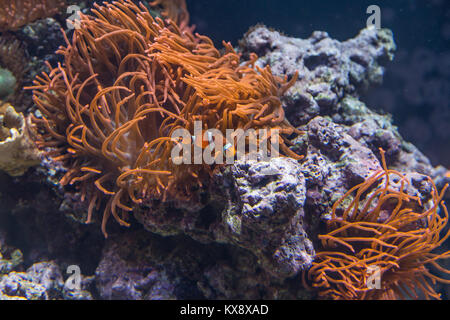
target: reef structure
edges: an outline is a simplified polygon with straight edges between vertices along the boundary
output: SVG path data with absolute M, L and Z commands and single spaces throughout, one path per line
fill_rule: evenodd
M 23 26 L 36 20 L 52 16 L 60 12 L 60 10 L 66 6 L 65 0 L 2 0 L 0 8 L 0 31 L 16 30 Z
M 260 25 L 245 35 L 239 51 L 248 59 L 247 66 L 252 69 L 269 65 L 273 74 L 280 78 L 300 72 L 297 81 L 279 98 L 289 121 L 306 134 L 294 138 L 291 148 L 305 157 L 300 161 L 285 156 L 271 161 L 240 161 L 228 167 L 222 167 L 210 177 L 212 185 L 200 207 L 180 200 L 180 206 L 163 205 L 157 200 L 136 205 L 132 216 L 138 221 L 131 229 L 119 228 L 116 223 L 108 226 L 109 237 L 105 239 L 97 226 L 82 225 L 86 218 L 86 206 L 80 202 L 80 190 L 67 185 L 61 189 L 58 179 L 67 172 L 61 161 L 51 161 L 58 154 L 43 158 L 40 167 L 19 179 L 2 176 L 8 184 L 2 184 L 0 218 L 13 222 L 14 228 L 5 228 L 6 224 L 0 223 L 7 240 L 19 233 L 27 247 L 24 258 L 32 268 L 26 268 L 7 251 L 2 251 L 7 273 L 0 278 L 1 298 L 74 299 L 84 298 L 109 299 L 304 299 L 316 297 L 314 291 L 307 291 L 302 284 L 300 273 L 320 262 L 321 242 L 318 236 L 327 234 L 327 223 L 332 217 L 333 205 L 354 187 L 363 183 L 376 172 L 384 169 L 378 147 L 384 147 L 387 167 L 402 172 L 419 172 L 405 190 L 407 195 L 420 198 L 422 205 L 433 199 L 432 184 L 425 176 L 430 176 L 440 191 L 449 180 L 447 168 L 432 166 L 423 154 L 399 135 L 389 116 L 379 114 L 369 109 L 359 97 L 367 87 L 380 82 L 386 65 L 393 57 L 395 45 L 390 30 L 364 29 L 352 39 L 340 42 L 324 32 L 315 32 L 307 39 L 290 38 Z M 82 291 L 66 294 L 61 278 L 67 266 L 75 262 L 81 266 L 82 273 L 90 275 Z M 44 270 L 52 270 L 53 283 L 44 283 L 37 274 L 45 274 Z M 353 194 L 335 210 L 337 218 L 351 201 Z M 39 194 L 14 191 L 19 189 L 25 191 L 39 184 Z M 435 292 L 444 292 L 449 288 L 430 283 Z M 446 276 L 437 268 L 432 275 Z M 374 292 L 365 297 L 376 298 L 382 297 Z M 250 58 L 253 51 L 259 55 L 259 59 Z M 417 201 L 410 199 L 409 204 L 417 206 Z M 448 199 L 448 194 L 433 193 Z M 443 250 L 447 243 L 442 243 L 439 249 Z M 324 293 L 323 298 L 334 298 Z M 55 24 L 49 21 L 54 30 Z
M 285 119 L 280 97 L 296 80 L 295 74 L 290 81 L 272 75 L 269 67 L 263 68 L 254 67 L 253 62 L 257 57 L 241 66 L 239 57 L 230 44 L 224 43 L 226 53 L 220 54 L 209 38 L 182 30 L 171 20 L 155 19 L 144 5 L 137 6 L 130 1 L 116 1 L 110 4 L 96 5 L 92 11 L 95 16 L 81 14 L 80 28 L 74 31 L 72 41 L 58 51 L 65 61 L 50 72 L 37 77 L 34 83 L 34 100 L 43 116 L 31 118 L 40 133 L 37 143 L 41 149 L 50 148 L 47 153 L 56 161 L 62 161 L 68 170 L 59 183 L 63 185 L 74 184 L 80 187 L 81 199 L 89 202 L 87 222 L 92 221 L 93 210 L 104 206 L 102 229 L 106 236 L 106 223 L 111 213 L 121 225 L 127 226 L 126 213 L 133 211 L 133 207 L 152 199 L 196 201 L 194 189 L 206 185 L 214 169 L 209 164 L 191 165 L 175 165 L 170 152 L 178 142 L 170 137 L 178 129 L 185 129 L 194 135 L 194 121 L 202 121 L 202 130 L 217 129 L 225 136 L 227 129 L 277 129 L 284 137 L 297 131 Z M 286 140 L 282 138 L 280 142 L 281 151 L 290 156 L 301 158 L 287 147 Z M 201 136 L 194 142 L 203 145 Z

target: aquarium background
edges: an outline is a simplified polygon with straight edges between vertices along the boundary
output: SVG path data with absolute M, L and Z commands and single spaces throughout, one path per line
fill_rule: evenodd
M 284 226 L 293 224 L 298 227 L 288 250 L 298 243 L 303 244 L 289 262 L 301 257 L 307 261 L 311 251 L 310 240 L 325 232 L 324 223 L 335 199 L 329 196 L 343 194 L 349 186 L 357 183 L 359 174 L 368 171 L 372 163 L 364 151 L 371 142 L 358 141 L 351 152 L 325 139 L 342 130 L 348 130 L 350 126 L 325 121 L 311 121 L 308 134 L 317 139 L 301 168 L 287 159 L 279 166 L 281 174 L 268 185 L 280 184 L 285 187 L 300 186 L 298 194 L 281 188 L 268 192 L 265 184 L 251 185 L 250 169 L 227 174 L 224 180 L 218 180 L 220 188 L 213 190 L 211 203 L 194 212 L 153 203 L 156 211 L 165 213 L 162 219 L 145 220 L 141 210 L 130 216 L 131 228 L 124 228 L 110 218 L 107 228 L 109 236 L 106 240 L 101 231 L 102 207 L 96 210 L 93 224 L 85 224 L 87 211 L 76 186 L 61 187 L 59 180 L 66 169 L 47 159 L 18 178 L 0 171 L 0 301 L 4 292 L 9 296 L 32 299 L 310 299 L 314 296 L 304 288 L 299 275 L 292 279 L 272 281 L 273 277 L 266 269 L 278 274 L 285 272 L 287 264 L 260 264 L 259 254 L 268 242 L 284 238 L 291 229 Z M 362 103 L 364 115 L 380 122 L 366 136 L 377 137 L 382 130 L 389 135 L 380 142 L 392 141 L 394 151 L 405 146 L 403 139 L 412 143 L 430 159 L 434 168 L 412 147 L 413 152 L 400 152 L 400 161 L 391 161 L 403 172 L 420 171 L 432 176 L 440 190 L 450 179 L 450 75 L 450 0 L 392 0 L 388 1 L 272 0 L 186 0 L 191 24 L 196 26 L 195 31 L 212 39 L 218 48 L 222 48 L 222 40 L 230 41 L 237 50 L 247 50 L 238 43 L 250 28 L 260 23 L 307 44 L 313 31 L 326 31 L 333 42 L 339 44 L 355 37 L 366 26 L 368 5 L 378 5 L 381 9 L 381 26 L 393 31 L 397 47 L 394 60 L 385 66 L 382 84 L 376 86 L 371 82 L 366 92 L 348 90 Z M 11 33 L 25 46 L 24 55 L 14 54 L 14 59 L 30 66 L 24 85 L 30 85 L 35 73 L 44 70 L 44 60 L 55 66 L 65 60 L 54 52 L 64 43 L 61 27 L 71 39 L 73 31 L 65 29 L 68 14 L 61 12 L 49 18 L 33 22 Z M 255 205 L 250 214 L 259 217 L 259 207 L 269 208 L 273 214 L 261 224 L 255 218 L 243 226 L 249 230 L 258 230 L 251 236 L 235 237 L 234 228 L 241 230 L 241 219 L 224 219 L 221 212 L 231 212 L 239 218 L 243 211 L 234 209 L 255 195 L 262 194 L 261 201 L 271 206 Z M 380 56 L 360 48 L 372 48 L 380 43 L 372 37 L 359 37 L 351 47 L 378 64 Z M 69 266 L 79 266 L 82 274 L 82 290 L 72 290 L 65 285 Z M 15 110 L 28 114 L 35 111 L 31 98 L 31 91 L 27 91 Z M 228 195 L 238 178 L 250 187 L 238 197 Z M 307 116 L 316 117 L 319 113 L 309 112 L 298 97 L 294 104 L 286 106 L 286 110 L 298 106 Z M 79 4 L 85 14 L 93 4 L 93 0 L 67 0 L 71 4 Z M 344 152 L 348 157 L 342 162 L 331 157 L 318 157 L 322 153 Z M 450 285 L 438 284 L 436 289 L 446 301 L 450 296 Z M 394 131 L 388 118 L 377 113 L 390 114 L 402 137 L 389 139 Z M 303 206 L 300 211 L 286 200 L 285 193 Z M 271 227 L 274 220 L 282 221 L 283 231 Z M 449 239 L 436 252 L 450 250 Z M 442 261 L 442 266 L 450 270 L 450 259 Z M 320 114 L 325 118 L 333 116 L 334 110 Z M 375 144 L 369 153 L 377 154 L 379 144 Z M 324 129 L 327 134 L 320 138 L 315 133 Z M 149 208 L 143 207 L 144 213 L 154 214 Z M 333 172 L 330 179 L 325 178 L 325 172 Z M 445 198 L 448 205 L 450 193 L 448 189 Z M 352 162 L 358 164 L 343 171 Z M 381 49 L 390 48 L 391 41 Z M 305 213 L 306 219 L 296 219 Z M 375 112 L 368 112 L 366 105 Z M 356 108 L 347 112 L 359 112 Z
M 309 1 L 287 0 L 282 1 L 264 0 L 233 0 L 221 1 L 199 0 L 187 0 L 188 9 L 191 15 L 191 23 L 196 25 L 197 32 L 210 36 L 219 47 L 223 39 L 236 45 L 248 28 L 258 23 L 262 23 L 293 37 L 306 38 L 315 30 L 327 31 L 331 37 L 342 41 L 353 37 L 364 27 L 369 16 L 365 11 L 369 5 L 378 5 L 381 9 L 381 27 L 388 28 L 393 31 L 397 49 L 394 60 L 387 66 L 383 83 L 380 87 L 371 88 L 362 99 L 372 109 L 392 114 L 394 122 L 403 137 L 414 144 L 429 157 L 433 165 L 441 164 L 450 168 L 450 0 L 405 0 L 385 1 L 349 0 L 341 1 L 327 0 Z

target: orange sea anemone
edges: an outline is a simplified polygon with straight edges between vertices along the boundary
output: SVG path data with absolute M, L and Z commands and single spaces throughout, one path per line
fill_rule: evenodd
M 450 257 L 450 251 L 439 253 L 431 253 L 435 249 L 439 248 L 450 235 L 450 230 L 440 237 L 448 222 L 448 212 L 442 199 L 447 186 L 439 194 L 431 178 L 427 178 L 431 189 L 431 198 L 427 206 L 421 202 L 420 197 L 408 195 L 405 190 L 409 183 L 406 175 L 397 171 L 387 169 L 384 157 L 384 151 L 381 150 L 384 169 L 371 175 L 366 181 L 352 188 L 333 205 L 331 218 L 327 223 L 327 233 L 319 236 L 321 247 L 308 273 L 308 278 L 314 288 L 318 288 L 320 297 L 335 299 L 369 299 L 440 298 L 431 285 L 437 282 L 450 284 L 450 280 L 441 279 L 429 271 L 427 266 L 435 267 L 438 271 L 449 274 L 450 272 L 436 263 L 437 259 L 446 259 Z M 368 283 L 376 271 L 379 281 L 379 289 Z
M 110 213 L 122 225 L 128 225 L 125 214 L 148 199 L 179 199 L 192 200 L 196 190 L 206 184 L 215 165 L 174 165 L 170 151 L 177 142 L 172 140 L 171 135 L 175 130 L 181 128 L 193 131 L 194 121 L 201 120 L 205 129 L 216 128 L 224 134 L 226 129 L 245 128 L 260 128 L 279 129 L 282 135 L 280 146 L 282 153 L 300 158 L 287 148 L 285 136 L 296 131 L 287 121 L 279 98 L 296 79 L 296 75 L 289 81 L 273 76 L 269 67 L 262 69 L 253 66 L 256 56 L 248 63 L 241 65 L 239 56 L 228 43 L 224 43 L 226 53 L 220 54 L 209 38 L 180 29 L 174 21 L 154 19 L 146 7 L 125 0 L 96 6 L 92 11 L 94 16 L 81 14 L 81 28 L 74 30 L 72 41 L 58 51 L 65 61 L 49 72 L 37 77 L 34 83 L 34 100 L 43 116 L 32 118 L 39 131 L 37 145 L 55 160 L 63 162 L 68 171 L 60 181 L 62 185 L 74 185 L 79 188 L 83 201 L 89 201 L 87 222 L 91 222 L 94 209 L 104 207 L 102 229 L 106 236 L 105 226 Z

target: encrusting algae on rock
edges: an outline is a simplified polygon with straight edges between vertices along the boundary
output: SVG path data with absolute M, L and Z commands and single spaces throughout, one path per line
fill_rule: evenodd
M 27 123 L 27 118 L 24 117 L 22 113 L 17 113 L 13 107 L 8 103 L 0 103 L 0 170 L 4 171 L 12 176 L 22 176 L 29 168 L 39 164 L 40 162 L 39 152 L 30 138 L 30 132 Z

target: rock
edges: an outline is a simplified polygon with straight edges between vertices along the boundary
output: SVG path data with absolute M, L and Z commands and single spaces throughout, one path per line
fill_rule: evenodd
M 229 175 L 225 178 L 231 186 L 232 200 L 222 215 L 223 219 L 226 224 L 224 237 L 231 238 L 232 242 L 253 252 L 260 260 L 263 268 L 275 276 L 283 278 L 295 275 L 299 271 L 309 267 L 314 255 L 314 251 L 303 227 L 303 219 L 304 215 L 303 206 L 306 194 L 305 179 L 301 171 L 301 167 L 295 159 L 281 157 L 271 159 L 267 161 L 238 161 L 230 167 Z
M 278 277 L 284 278 L 292 276 L 310 265 L 314 252 L 306 234 L 302 226 L 304 213 L 302 209 L 305 198 L 305 182 L 299 166 L 296 160 L 286 157 L 269 159 L 271 161 L 242 160 L 235 163 L 226 168 L 224 173 L 220 173 L 214 178 L 217 188 L 212 188 L 209 203 L 200 211 L 174 210 L 163 206 L 135 212 L 136 218 L 143 224 L 146 229 L 164 236 L 182 234 L 188 235 L 194 239 L 205 243 L 214 242 L 229 243 L 251 251 L 260 259 L 261 266 L 267 271 Z
M 295 125 L 305 124 L 315 116 L 332 112 L 340 100 L 346 95 L 357 95 L 364 91 L 371 85 L 381 83 L 384 70 L 384 66 L 393 59 L 393 53 L 396 48 L 391 30 L 385 29 L 377 29 L 370 27 L 362 30 L 355 38 L 342 42 L 333 39 L 325 32 L 316 31 L 307 39 L 290 38 L 260 25 L 253 28 L 244 36 L 241 45 L 244 56 L 254 51 L 260 56 L 256 64 L 262 67 L 269 64 L 274 75 L 292 77 L 297 70 L 299 74 L 299 78 L 295 85 L 285 94 L 284 100 L 289 121 Z
M 17 299 L 24 298 L 28 300 L 45 300 L 57 298 L 63 286 L 62 276 L 57 265 L 51 262 L 43 262 L 32 265 L 26 272 L 12 272 L 0 278 L 0 299 Z
M 136 230 L 109 237 L 102 255 L 102 259 L 96 271 L 96 286 L 101 299 L 136 299 L 140 300 L 171 299 L 271 299 L 279 298 L 294 299 L 310 297 L 301 286 L 301 281 L 289 279 L 282 281 L 278 280 L 260 268 L 254 255 L 250 251 L 233 246 L 220 244 L 202 244 L 185 236 L 167 237 L 157 236 L 143 230 Z
M 7 104 L 0 104 L 0 169 L 6 172 L 12 176 L 19 176 L 24 174 L 28 168 L 38 165 L 40 161 L 39 152 L 32 141 L 29 135 L 29 131 L 27 127 L 26 120 L 22 113 L 17 113 L 11 105 Z
M 104 251 L 102 259 L 96 271 L 96 285 L 101 299 L 138 300 L 142 300 L 149 299 L 153 300 L 168 299 L 173 299 L 175 286 L 168 278 L 164 270 L 157 270 L 151 260 L 147 261 L 141 256 L 131 260 L 125 259 L 121 255 L 120 243 L 113 242 L 109 241 Z

